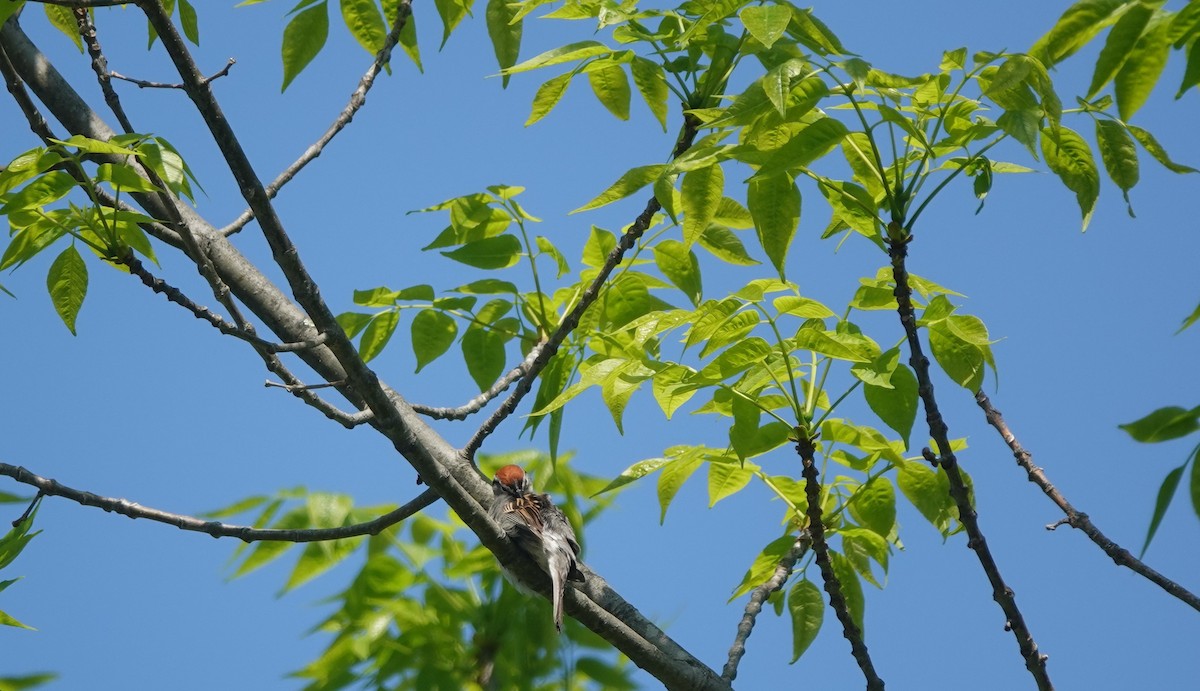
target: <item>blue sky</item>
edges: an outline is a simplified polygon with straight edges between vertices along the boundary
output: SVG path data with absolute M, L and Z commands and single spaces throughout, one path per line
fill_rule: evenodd
M 1131 220 L 1116 189 L 1106 184 L 1090 229 L 1082 235 L 1073 196 L 1049 173 L 1001 177 L 979 216 L 967 184 L 952 188 L 918 226 L 909 269 L 969 296 L 962 308 L 988 324 L 1000 374 L 985 387 L 1020 439 L 1069 499 L 1126 548 L 1139 548 L 1161 477 L 1183 461 L 1188 444 L 1137 445 L 1116 427 L 1163 405 L 1195 406 L 1197 330 L 1171 335 L 1200 298 L 1195 269 L 1200 243 L 1190 206 L 1200 177 L 1171 175 L 1144 155 Z M 295 484 L 352 494 L 360 505 L 405 501 L 416 492 L 411 468 L 370 429 L 345 431 L 285 394 L 261 386 L 266 376 L 257 357 L 116 272 L 90 262 L 91 288 L 73 338 L 56 317 L 43 290 L 48 256 L 0 279 L 19 299 L 0 298 L 6 338 L 0 361 L 0 460 L 90 491 L 182 513 L 197 513 Z M 666 135 L 636 100 L 630 122 L 616 121 L 578 81 L 553 114 L 524 129 L 533 92 L 550 74 L 519 75 L 502 91 L 481 17 L 466 20 L 439 54 L 440 26 L 429 3 L 416 3 L 425 74 L 398 55 L 353 123 L 279 198 L 277 208 L 334 310 L 349 309 L 352 289 L 432 283 L 442 289 L 462 282 L 456 266 L 417 252 L 445 223 L 442 217 L 404 213 L 497 183 L 527 186 L 522 202 L 574 264 L 591 223 L 616 231 L 640 211 L 642 195 L 588 214 L 566 216 L 629 168 L 665 160 L 680 120 L 674 111 Z M 342 587 L 351 570 L 342 568 L 279 599 L 289 560 L 227 582 L 232 543 L 49 499 L 39 514 L 40 535 L 4 575 L 26 577 L 0 596 L 0 607 L 39 630 L 0 629 L 0 675 L 57 670 L 61 688 L 297 688 L 282 675 L 316 657 L 323 640 L 303 634 L 326 613 L 318 600 Z M 1196 679 L 1200 620 L 1192 610 L 1111 561 L 1077 531 L 1044 529 L 1061 515 L 1021 473 L 966 391 L 941 378 L 935 384 L 953 436 L 970 441 L 960 459 L 975 481 L 981 526 L 1060 688 L 1185 687 Z M 744 602 L 725 603 L 750 561 L 779 531 L 780 508 L 753 487 L 710 510 L 699 474 L 678 496 L 661 528 L 653 481 L 633 486 L 589 532 L 587 563 L 694 654 L 720 669 Z M 946 542 L 913 510 L 900 508 L 904 551 L 894 554 L 886 590 L 867 589 L 866 633 L 876 667 L 891 688 L 1029 689 L 1031 682 L 978 564 L 960 535 Z M 340 110 L 370 58 L 335 24 L 326 50 L 281 96 L 278 48 L 287 5 L 276 2 L 243 8 L 201 6 L 199 62 L 214 72 L 231 56 L 239 62 L 217 88 L 226 112 L 264 179 L 291 162 Z M 1030 46 L 1067 4 L 815 2 L 814 9 L 852 51 L 894 73 L 934 70 L 945 49 L 1020 50 Z M 568 415 L 563 444 L 587 472 L 609 476 L 676 443 L 724 443 L 706 418 L 682 415 L 666 424 L 647 392 L 633 399 L 620 437 L 593 391 Z M 765 614 L 750 641 L 737 686 L 753 690 L 786 681 L 822 688 L 857 688 L 862 679 L 832 618 L 800 662 L 791 667 L 788 622 Z M 162 134 L 179 147 L 207 190 L 198 210 L 220 226 L 241 212 L 241 200 L 183 93 L 119 87 L 137 128 Z M 804 213 L 787 271 L 805 293 L 837 308 L 887 260 L 868 243 L 819 241 L 829 214 L 816 190 L 806 190 Z M 1132 121 L 1154 132 L 1177 161 L 1200 166 L 1195 91 L 1171 103 L 1182 66 L 1175 54 L 1159 89 Z M 455 406 L 475 393 L 460 368 L 441 362 L 416 378 L 408 345 L 398 340 L 372 365 L 411 400 Z M 101 10 L 98 25 L 113 70 L 173 82 L 159 47 L 146 53 L 144 23 L 134 10 Z M 1146 556 L 1151 565 L 1196 590 L 1200 525 L 1181 494 Z M 29 7 L 24 26 L 76 84 L 92 84 L 86 62 Z M 591 34 L 584 25 L 528 21 L 522 58 Z M 10 100 L 2 99 L 0 159 L 36 145 Z M 1064 102 L 1086 89 L 1095 50 L 1065 63 L 1055 75 Z M 162 274 L 195 296 L 205 295 L 195 271 L 164 250 Z M 705 264 L 708 296 L 761 274 Z M 527 448 L 512 423 L 484 451 Z M 237 243 L 252 259 L 269 259 L 262 239 L 245 231 Z M 474 425 L 442 426 L 450 442 L 463 444 Z M 768 461 L 784 472 L 796 461 L 782 451 Z M 893 330 L 895 319 L 863 322 Z M 1003 156 L 1030 164 L 1010 148 Z

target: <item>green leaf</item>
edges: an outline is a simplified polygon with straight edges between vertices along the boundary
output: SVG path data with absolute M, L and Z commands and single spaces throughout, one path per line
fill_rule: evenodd
M 888 537 L 895 526 L 896 512 L 895 492 L 891 480 L 883 476 L 879 476 L 872 479 L 855 492 L 848 504 L 851 515 L 858 523 L 884 538 Z
M 82 40 L 71 8 L 63 6 L 44 5 L 44 11 L 51 24 L 69 38 L 75 45 L 81 54 L 84 50 Z
M 1124 430 L 1136 441 L 1146 443 L 1156 443 L 1186 436 L 1200 429 L 1200 406 L 1189 410 L 1176 406 L 1168 406 L 1156 410 L 1133 422 L 1119 425 L 1120 429 Z
M 1097 59 L 1091 83 L 1088 89 L 1086 99 L 1091 100 L 1115 75 L 1132 52 L 1138 40 L 1155 12 L 1155 8 L 1149 4 L 1141 3 L 1133 3 L 1116 22 L 1106 38 L 1105 44 Z
M 199 39 L 198 18 L 195 9 L 188 0 L 179 0 L 180 23 L 187 39 L 195 45 L 199 45 Z
M 279 594 L 283 594 L 300 586 L 332 568 L 351 554 L 362 541 L 362 537 L 310 543 L 306 546 Z
M 473 328 L 467 330 L 461 341 L 461 349 L 470 375 L 481 391 L 486 391 L 503 374 L 506 362 L 505 343 L 504 337 L 491 329 Z
M 583 249 L 581 260 L 584 265 L 594 268 L 599 268 L 605 264 L 609 255 L 616 246 L 616 238 L 614 234 L 604 229 L 593 226 Z
M 752 337 L 737 342 L 725 350 L 697 373 L 695 379 L 699 382 L 705 382 L 714 383 L 723 381 L 740 373 L 761 362 L 773 352 L 772 346 L 763 339 L 758 337 Z
M 402 48 L 415 65 L 419 71 L 423 73 L 423 66 L 421 61 L 416 26 L 416 17 L 410 12 L 404 20 L 404 25 L 401 29 L 399 37 L 399 43 Z
M 621 177 L 602 193 L 584 205 L 570 212 L 571 214 L 599 208 L 629 196 L 656 180 L 668 168 L 663 163 L 645 166 L 635 167 L 625 172 Z
M 76 335 L 76 319 L 86 295 L 88 284 L 88 274 L 86 265 L 73 244 L 59 254 L 50 267 L 47 277 L 47 288 L 56 311 L 72 334 Z
M 831 318 L 837 316 L 828 307 L 816 300 L 800 296 L 786 295 L 774 299 L 772 305 L 779 314 L 786 314 L 804 319 L 814 318 L 819 319 Z
M 809 48 L 822 55 L 835 54 L 846 54 L 845 49 L 839 40 L 827 26 L 813 15 L 811 9 L 793 8 L 793 23 L 790 27 L 797 41 Z
M 838 120 L 826 117 L 818 120 L 798 132 L 770 156 L 760 172 L 764 175 L 770 175 L 784 170 L 791 171 L 807 167 L 837 146 L 849 133 L 847 127 Z
M 1141 36 L 1114 78 L 1114 91 L 1119 114 L 1122 120 L 1128 121 L 1147 100 L 1166 64 L 1170 47 L 1169 24 L 1165 19 L 1155 19 Z
M 879 233 L 877 228 L 878 220 L 875 214 L 876 205 L 873 197 L 861 186 L 851 182 L 839 181 L 823 181 L 818 187 L 832 208 L 834 221 L 840 221 L 850 228 L 868 238 L 877 239 Z
M 18 677 L 4 677 L 2 681 L 10 685 L 8 688 L 2 688 L 2 691 L 22 691 L 44 685 L 57 679 L 59 675 L 52 673 L 38 673 L 40 674 L 25 675 Z M 0 8 L 9 3 L 0 3 Z M 17 2 L 18 8 L 21 3 Z
M 445 353 L 453 343 L 457 335 L 457 323 L 453 318 L 440 311 L 429 309 L 423 309 L 413 319 L 411 326 L 412 347 L 417 360 L 416 372 Z
M 897 476 L 897 484 L 904 495 L 927 520 L 945 536 L 949 534 L 951 523 L 956 514 L 954 505 L 948 490 L 949 486 L 943 471 L 936 473 L 914 461 L 900 467 Z
M 326 2 L 321 2 L 297 13 L 288 24 L 284 31 L 282 48 L 283 80 L 281 91 L 285 91 L 288 86 L 322 49 L 328 37 L 329 21 Z
M 589 65 L 586 70 L 593 92 L 601 103 L 608 111 L 621 120 L 628 120 L 630 109 L 631 92 L 628 79 L 621 64 L 612 60 L 597 60 Z
M 347 336 L 352 339 L 366 327 L 374 316 L 372 315 L 363 313 L 351 312 L 345 312 L 337 315 L 336 320 L 343 329 Z
M 724 184 L 724 176 L 721 166 L 715 163 L 704 167 L 692 170 L 685 174 L 681 186 L 682 204 L 684 216 L 683 235 L 685 246 L 689 249 L 710 225 L 723 198 Z
M 1076 196 L 1083 218 L 1082 227 L 1085 231 L 1091 218 L 1099 192 L 1099 175 L 1088 143 L 1074 131 L 1064 126 L 1043 129 L 1041 133 L 1041 149 L 1048 166 Z
M 363 48 L 370 53 L 375 53 L 383 47 L 387 32 L 381 12 L 375 0 L 340 0 L 341 13 L 346 26 L 354 37 Z
M 743 8 L 739 15 L 748 32 L 768 49 L 783 36 L 791 20 L 792 14 L 791 7 L 786 5 L 757 5 Z
M 1122 123 L 1098 118 L 1096 122 L 1097 142 L 1102 161 L 1111 180 L 1121 189 L 1124 194 L 1130 216 L 1134 216 L 1128 193 L 1139 181 L 1139 167 L 1134 140 Z
M 97 167 L 94 179 L 101 182 L 108 182 L 116 190 L 124 192 L 155 192 L 160 190 L 139 174 L 137 169 L 130 165 L 121 163 L 102 163 Z
M 910 447 L 910 437 L 919 406 L 918 395 L 918 383 L 916 377 L 908 367 L 899 363 L 891 375 L 891 388 L 867 384 L 864 388 L 864 396 L 870 408 L 888 427 L 898 433 L 904 441 L 906 449 Z
M 46 173 L 14 194 L 10 195 L 0 209 L 0 215 L 9 215 L 16 211 L 38 208 L 62 198 L 75 187 L 76 182 L 67 172 L 59 170 L 54 170 Z
M 570 44 L 544 52 L 530 59 L 503 71 L 504 74 L 513 74 L 572 61 L 580 61 L 592 57 L 607 55 L 613 52 L 608 47 L 596 41 L 588 40 Z
M 442 41 L 440 47 L 444 47 L 451 34 L 458 25 L 470 12 L 474 0 L 434 0 L 435 6 L 442 21 L 444 28 Z
M 441 252 L 442 255 L 461 263 L 477 268 L 491 270 L 507 268 L 516 264 L 522 255 L 523 249 L 519 239 L 512 235 L 505 234 L 469 242 L 454 250 Z
M 1190 173 L 1199 172 L 1194 168 L 1173 162 L 1166 151 L 1149 131 L 1133 125 L 1127 125 L 1128 131 L 1146 150 L 1153 158 L 1173 172 L 1180 173 Z
M 359 353 L 364 362 L 368 362 L 377 356 L 387 344 L 396 329 L 399 319 L 399 310 L 388 310 L 379 314 L 368 323 L 363 332 L 359 346 Z
M 1187 318 L 1185 318 L 1176 333 L 1177 334 L 1187 329 L 1200 320 L 1200 304 L 1199 304 Z
M 657 488 L 657 492 L 660 505 L 660 524 L 665 522 L 665 517 L 668 507 L 679 490 L 686 481 L 704 461 L 699 453 L 685 453 L 662 467 Z
M 654 246 L 655 262 L 662 273 L 692 301 L 693 305 L 698 305 L 702 294 L 702 287 L 699 263 L 695 254 L 682 243 L 671 239 L 666 239 Z
M 747 203 L 761 245 L 781 278 L 783 277 L 787 253 L 799 223 L 801 211 L 801 195 L 792 178 L 785 173 L 763 177 L 756 175 L 748 180 Z
M 726 461 L 718 461 L 714 459 L 709 464 L 708 483 L 709 509 L 721 500 L 739 492 L 748 485 L 754 474 L 749 464 L 743 464 L 732 460 Z
M 1176 100 L 1180 99 L 1186 91 L 1200 83 L 1200 40 L 1194 40 L 1188 50 L 1185 71 L 1179 87 L 1175 96 Z
M 591 495 L 593 497 L 620 488 L 652 473 L 669 462 L 667 458 L 653 458 L 637 462 L 631 465 L 623 471 L 607 485 L 603 488 Z
M 664 71 L 659 63 L 640 56 L 634 56 L 630 65 L 634 83 L 653 115 L 659 122 L 665 133 L 667 125 L 667 105 L 669 93 Z
M 729 264 L 740 266 L 753 266 L 761 263 L 748 255 L 743 244 L 734 232 L 725 227 L 716 225 L 709 225 L 697 240 L 698 244 L 717 258 Z
M 1198 445 L 1193 453 L 1192 463 L 1189 486 L 1189 492 L 1194 512 L 1200 518 L 1200 445 Z
M 1147 550 L 1175 494 L 1183 472 L 1187 463 L 1170 471 L 1164 479 L 1158 492 L 1152 517 L 1144 544 L 1139 555 L 1141 559 Z M 1197 465 L 1193 460 L 1192 487 L 1194 500 L 1195 482 L 1195 469 Z
M 951 379 L 973 393 L 982 386 L 986 358 L 982 347 L 966 340 L 943 320 L 929 325 L 929 335 L 930 347 L 936 361 Z
M 547 115 L 557 104 L 565 93 L 574 74 L 569 72 L 548 80 L 539 87 L 533 100 L 531 112 L 524 125 L 528 126 L 535 123 Z
M 523 30 L 523 20 L 516 20 L 516 7 L 505 0 L 488 0 L 485 15 L 488 33 L 493 45 L 495 55 L 502 74 L 502 86 L 507 87 L 511 75 L 502 71 L 515 66 L 519 53 Z
M 856 572 L 851 564 L 843 555 L 831 550 L 829 556 L 833 571 L 841 588 L 842 595 L 846 603 L 846 607 L 852 619 L 861 632 L 865 634 L 864 622 L 865 610 L 865 599 L 861 583 Z
M 1080 0 L 1069 7 L 1050 30 L 1037 41 L 1029 52 L 1049 68 L 1074 53 L 1105 27 L 1113 22 L 1116 14 L 1125 9 L 1128 4 L 1125 0 Z
M 25 5 L 23 0 L 0 2 L 0 27 L 7 21 L 9 17 L 13 15 Z
M 793 657 L 790 663 L 795 663 L 803 654 L 815 639 L 823 623 L 824 601 L 819 587 L 806 578 L 797 581 L 788 592 L 787 605 L 792 622 L 793 636 Z

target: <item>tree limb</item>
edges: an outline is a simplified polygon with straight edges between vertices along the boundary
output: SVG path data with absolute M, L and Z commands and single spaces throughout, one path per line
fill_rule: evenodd
M 806 430 L 798 428 L 799 432 L 796 449 L 802 460 L 807 502 L 806 513 L 809 520 L 808 529 L 816 561 L 820 570 L 825 590 L 829 596 L 831 606 L 842 625 L 844 637 L 850 642 L 852 654 L 865 677 L 867 691 L 882 691 L 884 683 L 875 670 L 860 629 L 851 616 L 839 582 L 833 569 L 825 536 L 825 531 L 822 515 L 821 489 L 815 461 L 814 440 Z
M 431 488 L 403 505 L 370 521 L 335 528 L 317 529 L 268 529 L 225 524 L 217 521 L 206 521 L 196 517 L 163 511 L 118 498 L 105 497 L 63 485 L 55 480 L 36 475 L 23 467 L 0 463 L 0 475 L 8 476 L 17 481 L 37 488 L 41 495 L 63 497 L 85 506 L 90 506 L 136 519 L 142 518 L 174 526 L 182 530 L 206 533 L 214 538 L 234 537 L 248 543 L 258 541 L 276 541 L 300 543 L 325 541 L 377 534 L 436 502 L 439 498 Z
M 975 397 L 989 424 L 995 428 L 1012 452 L 1019 466 L 1027 472 L 1029 481 L 1037 485 L 1065 514 L 1065 519 L 1046 527 L 1050 530 L 1064 523 L 1080 530 L 1106 553 L 1117 565 L 1127 567 L 1160 587 L 1169 594 L 1179 599 L 1200 612 L 1200 597 L 1150 567 L 1108 537 L 1096 527 L 1086 513 L 1078 511 L 1050 481 L 1042 468 L 1034 464 L 1032 454 L 1023 447 L 1009 428 L 999 411 L 993 407 L 989 398 L 983 391 L 977 391 Z
M 360 389 L 359 376 L 352 379 L 329 344 L 296 353 L 327 382 L 343 382 L 337 388 L 357 406 L 370 406 L 376 414 L 371 423 L 413 466 L 425 482 L 449 504 L 501 563 L 533 584 L 541 577 L 548 592 L 548 578 L 507 539 L 483 508 L 491 499 L 491 488 L 476 468 L 418 416 L 400 395 L 378 381 L 370 370 L 356 374 L 368 377 L 373 386 Z M 601 577 L 589 571 L 588 582 L 567 592 L 566 610 L 671 689 L 728 689 L 728 683 L 663 633 L 609 587 Z M 285 343 L 317 338 L 319 331 L 313 320 L 194 210 L 180 204 L 180 215 L 237 298 Z M 13 20 L 0 28 L 0 47 L 7 51 L 20 75 L 68 131 L 104 141 L 114 134 L 28 39 Z M 164 218 L 161 201 L 153 195 L 132 195 L 153 217 Z M 204 92 L 194 87 L 202 78 L 196 73 L 184 78 L 203 100 Z M 261 186 L 251 192 L 256 207 L 262 200 Z
M 773 593 L 781 589 L 791 574 L 796 562 L 811 546 L 811 537 L 802 534 L 795 542 L 788 552 L 778 563 L 771 577 L 752 591 L 737 629 L 737 633 L 728 655 L 728 659 L 723 669 L 722 678 L 731 683 L 736 679 L 738 666 L 746 650 L 745 644 L 752 632 L 763 605 Z
M 889 225 L 888 250 L 892 266 L 898 314 L 910 349 L 910 361 L 918 381 L 918 391 L 925 409 L 928 428 L 938 450 L 938 463 L 945 472 L 949 481 L 950 493 L 958 509 L 960 520 L 968 536 L 967 546 L 975 552 L 993 589 L 993 597 L 1007 617 L 1006 627 L 1016 638 L 1027 668 L 1034 678 L 1040 691 L 1054 689 L 1046 669 L 1046 656 L 1040 653 L 1017 605 L 1013 590 L 1006 585 L 979 525 L 967 488 L 949 441 L 948 428 L 939 411 L 929 370 L 930 363 L 925 355 L 918 335 L 915 311 L 911 299 L 912 291 L 906 266 L 907 250 L 913 236 L 901 232 L 899 222 L 894 221 Z

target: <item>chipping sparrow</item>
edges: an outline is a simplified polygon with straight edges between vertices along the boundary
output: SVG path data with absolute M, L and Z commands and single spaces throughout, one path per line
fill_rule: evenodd
M 548 494 L 538 494 L 532 491 L 531 481 L 519 465 L 506 465 L 498 470 L 493 481 L 494 499 L 489 511 L 491 517 L 520 548 L 531 556 L 550 577 L 552 582 L 552 598 L 555 628 L 560 632 L 562 628 L 562 602 L 567 580 L 583 582 L 584 577 L 577 567 L 577 559 L 580 549 L 573 530 L 564 513 L 554 505 Z M 521 589 L 528 590 L 505 570 L 506 577 Z

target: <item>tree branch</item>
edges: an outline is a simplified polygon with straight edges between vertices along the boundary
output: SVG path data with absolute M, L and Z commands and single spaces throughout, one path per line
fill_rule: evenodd
M 491 497 L 491 488 L 475 467 L 421 419 L 398 394 L 380 383 L 368 369 L 365 374 L 375 386 L 359 389 L 361 375 L 352 379 L 329 344 L 296 354 L 327 381 L 345 382 L 337 388 L 357 406 L 370 406 L 377 413 L 371 424 L 412 464 L 424 481 L 448 503 L 500 562 L 532 583 L 540 578 L 549 583 L 543 572 L 513 546 L 483 509 Z M 588 582 L 567 591 L 566 610 L 671 689 L 729 689 L 728 683 L 663 633 L 609 587 L 601 577 L 589 571 Z M 214 228 L 186 205 L 177 209 L 234 294 L 283 341 L 301 341 L 315 338 L 321 329 Z M 7 51 L 20 75 L 68 131 L 104 141 L 114 133 L 78 95 L 12 20 L 0 28 L 0 47 Z M 153 195 L 135 194 L 134 198 L 154 217 L 166 218 L 161 201 Z M 196 84 L 200 76 L 185 77 L 185 83 Z M 261 199 L 260 193 L 251 191 L 257 205 Z
M 910 350 L 910 361 L 918 381 L 918 391 L 925 409 L 928 428 L 938 450 L 938 463 L 945 472 L 949 482 L 950 493 L 958 509 L 960 520 L 968 536 L 967 546 L 975 552 L 993 589 L 993 597 L 1007 617 L 1006 628 L 1012 631 L 1028 669 L 1034 678 L 1040 691 L 1054 689 L 1045 667 L 1047 656 L 1040 653 L 1017 605 L 1013 590 L 1006 585 L 979 525 L 967 488 L 949 441 L 948 428 L 939 411 L 929 370 L 930 363 L 923 350 L 918 334 L 915 312 L 911 299 L 912 291 L 906 266 L 907 250 L 913 236 L 902 232 L 898 222 L 894 221 L 889 226 L 888 248 L 895 283 L 894 294 L 897 300 L 897 310 Z
M 844 637 L 850 642 L 852 654 L 865 677 L 868 691 L 881 691 L 884 687 L 884 682 L 876 673 L 860 628 L 854 621 L 849 611 L 838 580 L 832 566 L 822 516 L 821 488 L 816 467 L 814 441 L 807 431 L 798 428 L 799 432 L 796 449 L 802 460 L 807 502 L 806 513 L 809 520 L 808 529 L 816 561 L 820 569 L 825 590 L 829 596 L 831 606 L 842 625 Z
M 1059 525 L 1066 524 L 1081 531 L 1107 554 L 1117 565 L 1127 567 L 1160 587 L 1169 594 L 1179 599 L 1200 612 L 1200 597 L 1150 567 L 1109 538 L 1096 527 L 1086 513 L 1078 511 L 1049 480 L 1042 468 L 1034 465 L 1032 455 L 1019 443 L 998 410 L 993 407 L 989 398 L 983 391 L 978 391 L 975 397 L 989 424 L 995 428 L 1012 452 L 1019 466 L 1027 472 L 1028 480 L 1038 486 L 1065 514 L 1065 518 L 1046 527 L 1052 530 Z
M 427 490 L 402 506 L 367 522 L 327 529 L 268 529 L 224 524 L 216 521 L 207 521 L 191 516 L 172 513 L 148 507 L 123 499 L 106 497 L 63 485 L 55 480 L 36 475 L 23 467 L 0 463 L 0 475 L 8 476 L 21 483 L 35 487 L 41 495 L 63 497 L 82 505 L 100 508 L 106 512 L 117 513 L 133 519 L 142 518 L 174 526 L 182 530 L 205 533 L 215 538 L 234 537 L 246 542 L 265 541 L 276 541 L 302 543 L 333 540 L 376 534 L 394 525 L 436 502 L 439 498 L 433 490 Z
M 737 628 L 737 632 L 728 654 L 728 659 L 723 669 L 722 678 L 731 683 L 736 679 L 738 666 L 746 651 L 745 644 L 752 632 L 763 605 L 773 593 L 781 589 L 791 574 L 796 562 L 810 548 L 811 538 L 802 534 L 795 542 L 790 550 L 778 563 L 772 576 L 753 590 Z
M 418 404 L 411 404 L 414 411 L 434 419 L 461 420 L 480 410 L 489 402 L 497 397 L 530 369 L 539 354 L 541 347 L 536 345 L 526 357 L 524 361 L 495 382 L 491 388 L 475 397 L 462 406 L 456 407 L 435 407 Z
M 175 89 L 183 90 L 184 86 L 182 83 L 165 83 L 139 79 L 126 76 L 111 70 L 106 73 L 109 78 L 121 80 L 134 84 L 140 88 Z M 231 69 L 236 63 L 236 59 L 230 57 L 225 66 L 217 72 L 203 79 L 205 83 L 211 82 L 217 79 L 228 75 Z

